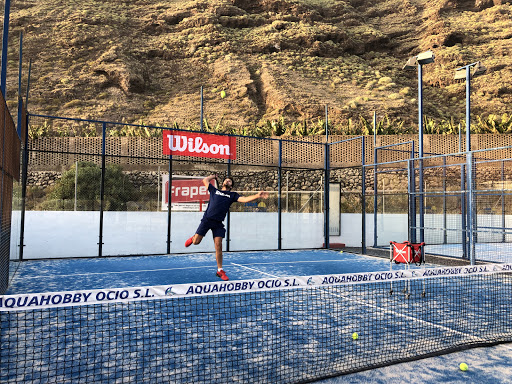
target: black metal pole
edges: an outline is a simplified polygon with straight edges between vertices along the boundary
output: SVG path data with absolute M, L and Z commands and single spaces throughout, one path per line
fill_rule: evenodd
M 416 214 L 413 202 L 414 198 L 415 199 L 412 180 L 415 176 L 414 163 L 414 159 L 409 159 L 407 164 L 408 176 L 408 215 L 409 229 L 408 238 L 411 242 L 415 243 L 415 236 L 413 233 L 415 226 L 415 222 L 414 224 L 413 218 Z
M 361 193 L 362 215 L 362 228 L 361 247 L 362 249 L 361 251 L 364 255 L 366 252 L 366 204 L 365 193 L 366 189 L 365 182 L 365 136 L 362 136 L 362 168 L 361 189 Z
M 172 155 L 169 155 L 168 173 L 169 173 L 167 196 L 168 203 L 167 216 L 167 238 L 166 244 L 167 246 L 166 251 L 167 255 L 171 253 L 171 245 L 172 241 L 171 234 L 171 224 L 172 214 L 171 210 L 172 202 Z
M 506 239 L 506 232 L 505 227 L 506 223 L 505 216 L 505 196 L 504 192 L 505 174 L 505 170 L 504 161 L 502 161 L 501 182 L 502 187 L 501 194 L 501 210 L 502 216 L 501 214 L 502 224 L 502 242 L 505 243 Z
M 18 136 L 21 138 L 22 134 L 21 130 L 22 118 L 22 105 L 23 101 L 21 95 L 21 85 L 22 73 L 23 43 L 23 32 L 20 32 L 19 58 L 18 84 L 18 97 L 17 95 L 18 103 L 17 129 Z
M 30 59 L 29 62 L 29 66 L 27 82 L 27 87 L 26 96 L 25 107 L 28 115 L 28 102 L 29 98 L 30 82 L 31 73 L 32 59 Z
M 443 157 L 443 244 L 447 244 L 447 195 L 446 197 L 447 192 L 446 187 L 447 187 L 446 182 L 446 175 L 447 177 L 446 168 L 447 164 L 446 163 L 446 157 Z
M 325 187 L 324 192 L 324 221 L 325 221 L 324 225 L 325 247 L 327 250 L 329 247 L 329 180 L 330 176 L 329 167 L 329 144 L 325 142 L 325 179 L 324 183 Z
M 409 181 L 410 187 L 409 185 L 410 195 L 410 216 L 411 214 L 410 221 L 410 241 L 416 244 L 417 238 L 417 221 L 416 198 L 416 172 L 414 156 L 413 155 L 411 163 L 411 167 Z
M 204 129 L 203 124 L 204 119 L 203 108 L 204 110 L 203 87 L 202 85 L 200 88 L 200 127 L 201 133 Z
M 102 258 L 103 234 L 103 228 L 104 194 L 105 174 L 106 166 L 105 161 L 106 163 L 106 123 L 102 123 L 102 161 L 101 170 L 100 193 L 100 212 L 99 235 L 99 241 L 98 256 Z
M 466 202 L 465 179 L 465 165 L 461 163 L 461 216 L 462 238 L 461 240 L 463 253 L 463 258 L 466 259 L 468 258 L 467 241 L 466 207 Z
M 378 195 L 378 184 L 377 175 L 378 171 L 377 166 L 378 156 L 378 152 L 376 146 L 374 146 L 374 170 L 373 181 L 374 203 L 374 208 L 373 206 L 374 214 L 374 220 L 373 224 L 374 228 L 374 236 L 373 247 L 377 247 L 378 235 L 377 230 L 377 223 Z
M 0 74 L 0 85 L 1 91 L 4 97 L 6 97 L 6 78 L 8 55 L 8 42 L 9 30 L 10 10 L 10 6 L 11 0 L 5 0 L 4 13 L 3 33 L 2 48 L 1 67 Z
M 20 233 L 20 246 L 19 257 L 20 261 L 23 260 L 24 246 L 24 235 L 25 221 L 26 199 L 26 195 L 28 172 L 28 164 L 29 158 L 28 153 L 28 145 L 29 141 L 28 134 L 28 115 L 25 115 L 26 122 L 25 129 L 25 142 L 23 147 L 22 162 L 22 193 L 21 210 Z
M 226 252 L 229 252 L 230 250 L 230 211 L 228 211 L 227 216 L 227 225 L 226 248 Z M 231 176 L 231 159 L 228 159 L 227 168 L 227 176 Z
M 282 140 L 279 140 L 279 146 L 278 169 L 278 250 L 282 250 L 282 202 L 281 198 L 282 186 Z

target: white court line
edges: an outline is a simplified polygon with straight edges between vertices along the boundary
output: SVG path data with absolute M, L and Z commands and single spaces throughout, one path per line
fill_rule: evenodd
M 276 278 L 281 278 L 278 276 L 274 275 L 263 272 L 256 269 L 250 268 L 243 265 L 238 264 L 234 263 L 230 263 L 231 265 L 235 265 L 239 267 L 254 271 L 268 276 Z M 270 264 L 272 264 L 271 262 Z
M 327 292 L 330 295 L 337 297 L 346 299 L 350 301 L 364 305 L 377 310 L 382 311 L 385 313 L 389 313 L 396 316 L 401 317 L 423 323 L 429 325 L 464 336 L 468 337 L 477 341 L 487 342 L 487 340 L 480 338 L 476 336 L 459 331 L 453 329 L 448 327 L 427 321 L 418 318 L 382 308 L 377 306 L 360 300 L 356 300 L 344 295 Z M 253 268 L 246 267 L 242 265 L 234 263 L 229 263 L 231 264 L 266 275 L 272 277 L 277 278 L 281 278 L 280 276 L 269 274 L 258 270 Z M 504 347 L 512 350 L 512 347 L 504 345 Z M 320 288 L 316 287 L 312 287 L 319 290 Z
M 97 272 L 93 272 L 74 274 L 67 274 L 61 275 L 57 274 L 33 276 L 22 277 L 25 279 L 31 279 L 45 277 L 61 277 L 84 276 L 96 275 L 115 274 L 133 273 L 146 272 L 152 272 L 167 271 L 180 270 L 195 269 L 206 268 L 210 268 L 209 264 L 208 266 L 186 267 L 171 268 L 161 269 L 137 270 L 115 271 Z M 267 264 L 271 265 L 278 264 L 296 264 L 302 262 L 280 262 L 258 263 L 250 263 L 247 265 L 263 265 Z M 320 263 L 328 261 L 340 261 L 338 260 L 325 260 L 321 261 L 302 261 L 308 263 Z M 230 263 L 230 264 L 239 266 L 243 268 L 251 269 L 239 264 L 234 263 Z M 267 274 L 269 276 L 278 278 L 278 276 Z M 260 273 L 264 273 L 263 272 L 253 269 L 255 271 Z
M 259 264 L 263 265 L 272 264 L 272 265 L 277 264 L 289 264 L 310 263 L 314 263 L 335 262 L 344 262 L 348 260 L 341 260 L 337 259 L 335 260 L 302 260 L 296 261 L 268 262 L 260 262 L 246 263 L 246 265 L 255 265 Z M 238 265 L 239 264 L 231 263 L 232 264 Z M 352 263 L 352 260 L 348 261 Z

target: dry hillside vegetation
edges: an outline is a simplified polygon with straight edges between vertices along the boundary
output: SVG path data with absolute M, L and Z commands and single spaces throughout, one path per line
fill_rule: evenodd
M 330 120 L 341 122 L 377 113 L 402 120 L 409 125 L 414 125 L 417 118 L 417 71 L 405 72 L 402 67 L 408 57 L 428 49 L 435 51 L 436 62 L 424 68 L 426 115 L 434 119 L 464 119 L 465 84 L 453 81 L 453 69 L 481 59 L 488 68 L 488 73 L 473 80 L 473 110 L 475 114 L 501 114 L 509 111 L 512 99 L 512 68 L 510 64 L 512 45 L 512 8 L 510 2 L 498 0 L 216 0 L 209 1 L 91 0 L 27 0 L 13 2 L 11 17 L 8 102 L 13 105 L 16 99 L 19 34 L 24 33 L 23 93 L 26 87 L 28 59 L 32 59 L 32 66 L 29 109 L 31 113 L 122 121 L 193 127 L 199 124 L 200 86 L 204 85 L 205 115 L 209 124 L 241 129 L 260 125 L 283 116 L 288 121 L 305 121 L 323 117 L 325 103 L 330 106 Z

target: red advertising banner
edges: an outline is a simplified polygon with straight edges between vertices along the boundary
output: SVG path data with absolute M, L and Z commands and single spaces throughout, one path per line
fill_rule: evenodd
M 173 211 L 183 211 L 204 212 L 208 206 L 209 198 L 208 189 L 202 183 L 203 177 L 174 176 L 172 180 L 171 195 Z M 161 210 L 168 210 L 169 178 L 168 174 L 163 174 L 161 177 L 161 187 L 162 192 L 160 202 L 161 200 Z M 215 186 L 217 181 L 213 180 L 210 183 Z
M 172 203 L 181 203 L 198 202 L 200 201 L 205 202 L 209 202 L 209 194 L 206 186 L 202 182 L 202 178 L 178 179 L 173 178 L 172 183 L 171 195 Z M 165 185 L 163 199 L 163 203 L 168 204 L 169 184 L 167 175 L 165 182 Z M 212 180 L 210 184 L 215 185 L 213 180 Z
M 236 160 L 236 138 L 231 136 L 225 136 L 206 134 L 191 132 L 179 132 L 163 130 L 163 155 L 173 155 L 229 159 Z

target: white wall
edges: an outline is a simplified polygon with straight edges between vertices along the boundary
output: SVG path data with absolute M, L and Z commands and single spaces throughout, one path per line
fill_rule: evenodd
M 378 214 L 377 218 L 378 234 L 377 245 L 389 245 L 389 241 L 405 241 L 408 237 L 408 218 L 406 214 Z M 342 213 L 340 226 L 341 232 L 341 236 L 330 236 L 330 243 L 343 243 L 348 247 L 361 247 L 362 235 L 362 215 L 355 213 Z M 374 214 L 366 214 L 366 246 L 373 246 L 374 242 Z
M 98 255 L 99 229 L 99 212 L 47 211 L 27 211 L 25 218 L 25 239 L 24 258 L 93 257 Z M 167 212 L 104 212 L 103 255 L 157 254 L 166 253 L 167 247 Z M 232 212 L 231 217 L 231 237 L 230 250 L 254 250 L 277 249 L 278 225 L 277 213 L 253 212 Z M 323 233 L 323 214 L 299 213 L 282 213 L 282 248 L 320 248 L 324 242 Z M 201 244 L 188 249 L 184 247 L 185 240 L 194 234 L 204 213 L 198 212 L 172 212 L 171 231 L 172 236 L 171 253 L 190 252 L 214 252 L 214 246 L 209 232 Z M 19 241 L 19 233 L 12 234 L 11 245 L 11 255 L 15 256 Z M 20 212 L 14 212 L 18 217 Z

